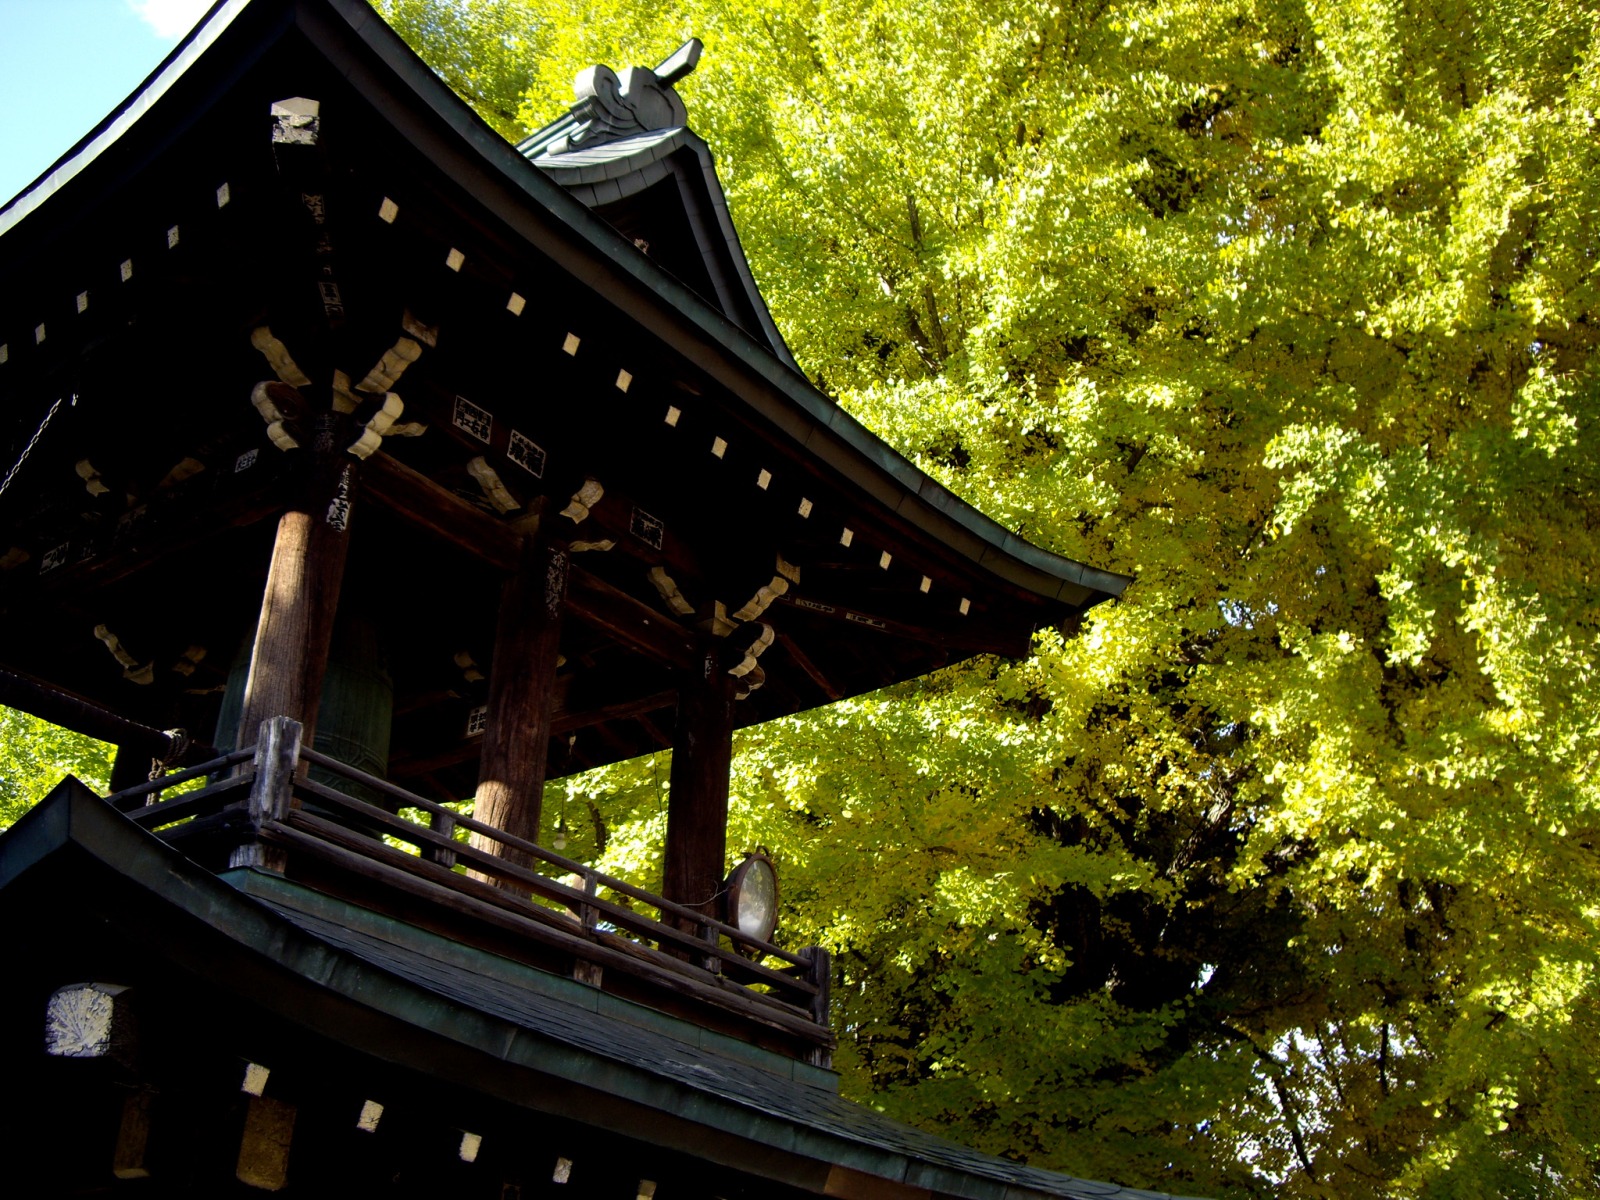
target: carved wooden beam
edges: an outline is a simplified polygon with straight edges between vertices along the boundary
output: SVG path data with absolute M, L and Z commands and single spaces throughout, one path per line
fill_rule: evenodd
M 368 500 L 389 508 L 412 525 L 508 573 L 516 567 L 521 549 L 521 536 L 517 530 L 485 514 L 418 471 L 403 464 L 386 453 L 377 453 L 367 460 L 363 483 Z
M 384 505 L 408 522 L 509 573 L 518 561 L 522 536 L 516 529 L 484 513 L 425 476 L 380 452 L 368 460 L 364 487 L 371 500 Z M 571 615 L 607 634 L 612 640 L 668 666 L 682 669 L 696 660 L 694 635 L 669 617 L 575 565 L 569 568 L 568 610 Z
M 207 500 L 208 510 L 189 519 L 169 519 L 158 529 L 136 534 L 106 550 L 40 575 L 28 588 L 18 590 L 16 600 L 5 605 L 8 613 L 19 611 L 33 603 L 70 604 L 88 591 L 105 587 L 146 570 L 167 582 L 181 562 L 204 559 L 208 545 L 235 531 L 281 513 L 287 489 L 276 479 L 250 492 L 217 503 Z
M 673 707 L 677 699 L 677 690 L 667 689 L 592 708 L 574 711 L 559 707 L 553 711 L 550 724 L 551 736 L 564 737 L 582 730 L 611 721 L 632 720 Z M 463 740 L 436 753 L 410 758 L 400 755 L 391 760 L 389 772 L 393 778 L 416 778 L 469 761 L 481 753 L 482 743 L 476 738 Z
M 484 409 L 484 415 L 493 418 L 495 431 L 488 444 L 464 431 L 453 420 L 459 398 L 437 384 L 419 381 L 408 402 L 408 410 L 427 420 L 434 433 L 482 464 L 472 476 L 479 486 L 485 486 L 479 475 L 491 468 L 513 503 L 529 503 L 542 494 L 555 501 L 555 510 L 564 510 L 555 525 L 575 542 L 611 542 L 615 551 L 650 566 L 662 566 L 692 591 L 710 593 L 710 565 L 629 491 L 626 480 L 609 477 L 591 481 L 584 465 L 595 466 L 590 453 L 568 433 L 553 430 L 537 433 L 550 455 L 550 467 L 537 481 L 506 463 L 513 462 L 498 430 L 503 418 Z M 600 485 L 587 502 L 570 504 L 572 490 L 588 483 Z M 760 581 L 760 567 L 752 571 L 752 587 Z
M 667 616 L 578 567 L 573 567 L 569 587 L 569 606 L 573 615 L 608 634 L 613 640 L 668 666 L 684 669 L 696 661 L 696 640 L 692 633 Z

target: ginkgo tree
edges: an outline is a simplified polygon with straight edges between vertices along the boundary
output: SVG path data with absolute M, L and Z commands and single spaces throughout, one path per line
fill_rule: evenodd
M 1032 541 L 1137 578 L 1125 596 L 1073 630 L 1044 631 L 1026 662 L 982 661 L 742 736 L 732 840 L 778 855 L 792 932 L 835 949 L 846 1087 L 890 1112 L 994 1151 L 1093 1176 L 1219 1195 L 1492 1196 L 1592 1195 L 1600 1149 L 1596 811 L 1600 708 L 1591 702 L 1600 632 L 1595 342 L 1600 330 L 1600 73 L 1594 10 L 1578 3 L 1230 0 L 986 5 L 955 0 L 689 0 L 649 7 L 599 0 L 392 1 L 387 11 L 431 62 L 482 66 L 467 92 L 505 132 L 534 127 L 565 109 L 572 73 L 590 63 L 649 64 L 695 33 L 708 53 L 680 90 L 715 152 L 754 269 L 789 341 L 813 380 L 939 479 Z M 649 761 L 571 781 L 567 803 L 592 809 L 594 854 L 646 878 L 659 858 L 662 770 Z
M 1574 0 L 1141 0 L 984 5 L 964 0 L 387 0 L 385 14 L 492 125 L 513 137 L 564 112 L 577 69 L 655 63 L 693 33 L 708 51 L 679 91 L 717 158 L 744 245 L 780 327 L 812 380 L 933 475 L 1026 538 L 1137 581 L 1074 629 L 1042 630 L 1025 661 L 981 660 L 741 735 L 730 844 L 771 850 L 783 876 L 784 937 L 833 948 L 843 1086 L 887 1112 L 994 1152 L 1101 1179 L 1218 1196 L 1565 1197 L 1600 1191 L 1599 707 L 1591 701 L 1600 652 L 1600 378 L 1600 48 L 1595 10 Z M 656 757 L 573 778 L 544 805 L 583 855 L 648 885 L 659 868 L 666 768 Z

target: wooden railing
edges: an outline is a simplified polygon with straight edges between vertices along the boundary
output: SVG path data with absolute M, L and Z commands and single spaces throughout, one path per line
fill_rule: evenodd
M 257 744 L 116 793 L 107 802 L 172 845 L 224 843 L 232 848 L 230 863 L 283 873 L 300 860 L 426 901 L 516 935 L 543 949 L 570 952 L 574 977 L 599 986 L 609 971 L 798 1039 L 813 1062 L 826 1063 L 833 1039 L 828 1027 L 828 953 L 818 946 L 795 952 L 757 939 L 724 922 L 452 810 L 302 745 L 300 723 L 279 716 L 263 723 Z M 314 766 L 387 801 L 378 805 L 306 777 L 306 766 Z M 459 829 L 514 853 L 528 866 L 455 837 Z M 201 777 L 213 780 L 198 790 L 163 798 L 175 786 Z M 425 823 L 405 812 L 425 814 Z

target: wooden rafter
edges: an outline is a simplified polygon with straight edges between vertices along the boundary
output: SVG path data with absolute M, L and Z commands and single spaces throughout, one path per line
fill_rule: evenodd
M 831 701 L 840 699 L 845 694 L 834 685 L 813 661 L 799 646 L 790 635 L 779 633 L 776 640 L 794 663 L 822 692 Z
M 381 452 L 369 460 L 367 487 L 369 496 L 407 521 L 509 573 L 514 568 L 520 548 L 520 533 L 515 529 L 472 506 L 427 477 Z M 568 602 L 570 615 L 606 633 L 613 640 L 670 667 L 684 668 L 695 660 L 695 636 L 671 618 L 575 564 L 570 568 Z

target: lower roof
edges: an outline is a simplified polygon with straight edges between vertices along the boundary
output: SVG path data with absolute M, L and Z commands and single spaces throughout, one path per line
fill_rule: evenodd
M 672 1147 L 695 1146 L 698 1153 L 728 1168 L 835 1195 L 843 1171 L 851 1195 L 966 1197 L 975 1200 L 1156 1200 L 1165 1195 L 1038 1170 L 974 1151 L 896 1122 L 838 1095 L 834 1073 L 755 1049 L 580 984 L 467 947 L 273 877 L 246 871 L 216 877 L 139 828 L 70 777 L 0 840 L 0 914 L 11 895 L 36 901 L 40 893 L 97 894 L 96 881 L 136 893 L 161 926 L 150 939 L 175 964 L 212 971 L 216 987 L 239 990 L 238 956 L 248 959 L 256 983 L 250 998 L 293 1026 L 316 1009 L 315 1032 L 362 1052 L 364 1041 L 416 1059 L 402 1064 L 425 1074 L 440 1072 L 439 1039 L 460 1063 L 493 1059 L 511 1074 L 463 1071 L 507 1106 L 537 1109 L 550 1097 L 584 1089 L 607 1096 L 609 1104 L 566 1116 Z M 179 944 L 209 927 L 207 954 Z M 394 1025 L 412 1030 L 396 1039 Z

